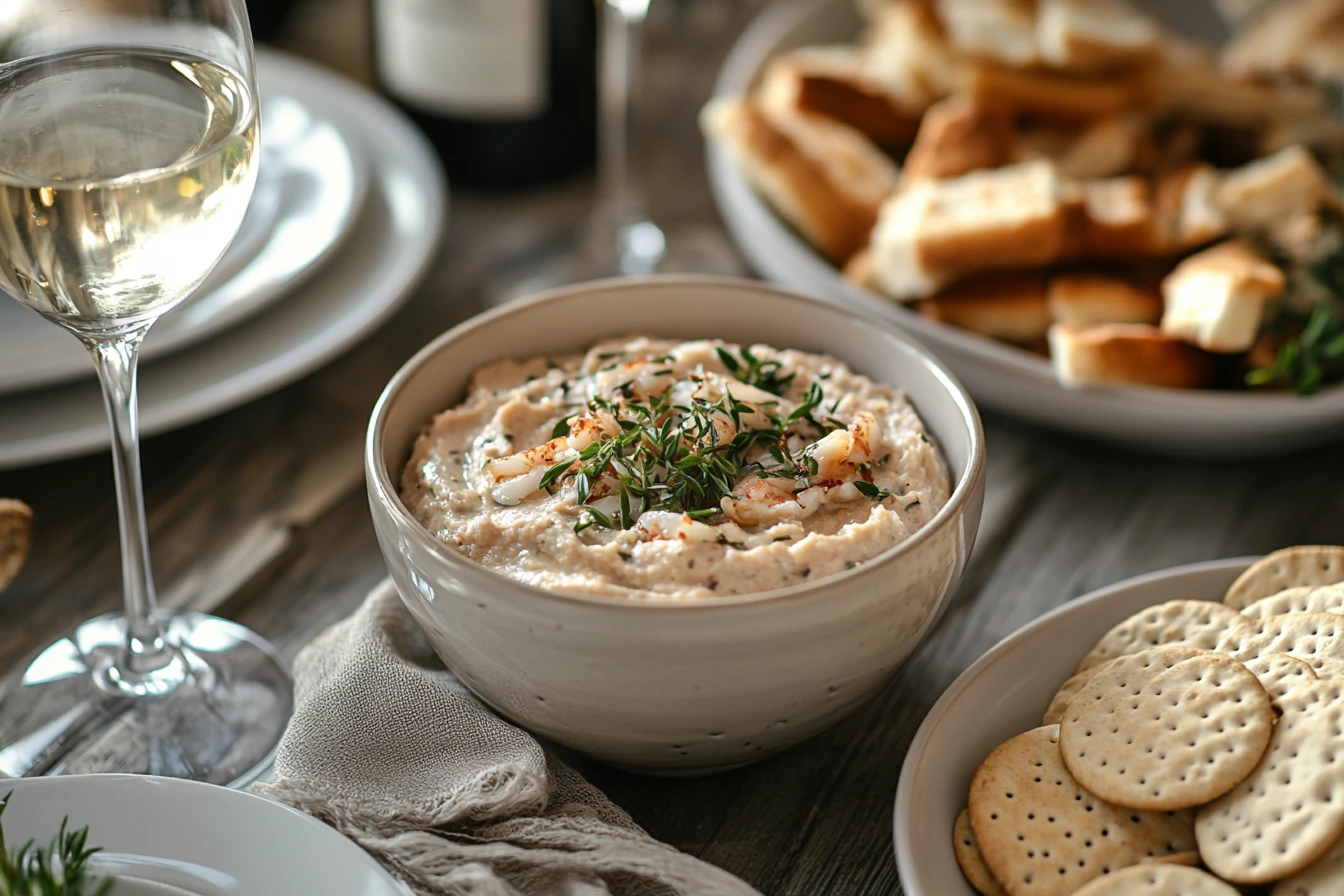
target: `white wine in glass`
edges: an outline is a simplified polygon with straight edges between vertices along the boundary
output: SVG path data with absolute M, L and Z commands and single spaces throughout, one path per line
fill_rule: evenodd
M 153 321 L 186 299 L 213 269 L 239 230 L 254 185 L 259 131 L 255 74 L 243 0 L 29 0 L 26 13 L 15 18 L 0 63 L 0 287 L 35 312 L 70 331 L 89 350 L 100 379 L 111 426 L 122 555 L 124 611 L 93 619 L 45 649 L 0 684 L 0 775 L 17 776 L 95 772 L 147 773 L 227 784 L 246 783 L 264 769 L 291 714 L 292 690 L 286 667 L 269 645 L 239 625 L 199 613 L 163 613 L 156 606 L 140 477 L 135 368 L 140 344 Z

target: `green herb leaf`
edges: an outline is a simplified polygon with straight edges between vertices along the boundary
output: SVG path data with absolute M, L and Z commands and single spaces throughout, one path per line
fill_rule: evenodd
M 570 459 L 558 463 L 549 468 L 540 481 L 538 489 L 547 489 L 564 475 L 573 465 L 574 461 Z
M 555 439 L 569 435 L 571 431 L 571 425 L 568 417 L 558 420 L 551 433 L 551 439 Z
M 102 849 L 87 846 L 88 827 L 68 831 L 68 819 L 64 819 L 55 837 L 45 849 L 30 840 L 12 854 L 6 849 L 2 824 L 0 830 L 0 895 L 5 896 L 106 896 L 114 885 L 111 879 L 97 880 L 91 876 L 88 867 L 89 859 Z M 4 813 L 12 796 L 12 791 L 0 800 L 0 817 Z
M 892 496 L 891 492 L 881 488 L 870 482 L 856 479 L 853 484 L 860 493 L 874 500 L 880 500 Z

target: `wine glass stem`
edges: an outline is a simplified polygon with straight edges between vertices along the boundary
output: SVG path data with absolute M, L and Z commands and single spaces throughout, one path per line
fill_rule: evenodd
M 632 144 L 634 129 L 634 92 L 640 76 L 644 25 L 650 0 L 607 0 L 603 5 L 604 32 L 601 70 L 599 156 L 599 213 L 604 215 L 615 230 L 637 220 L 643 215 L 643 204 L 638 182 L 632 172 Z
M 118 508 L 123 580 L 124 612 L 127 636 L 123 675 L 149 674 L 167 664 L 172 659 L 155 616 L 156 602 L 149 551 L 139 453 L 137 370 L 139 350 L 148 326 L 124 334 L 87 340 L 86 345 L 95 363 L 112 432 L 112 451 Z

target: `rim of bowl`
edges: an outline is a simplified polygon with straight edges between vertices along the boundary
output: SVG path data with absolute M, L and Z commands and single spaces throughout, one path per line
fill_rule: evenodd
M 948 368 L 902 328 L 874 316 L 766 282 L 742 278 L 686 274 L 663 274 L 600 279 L 541 291 L 475 315 L 437 336 L 408 359 L 390 379 L 373 408 L 365 442 L 365 472 L 381 502 L 405 528 L 410 527 L 421 544 L 450 565 L 464 566 L 490 580 L 562 602 L 657 609 L 702 610 L 784 600 L 803 596 L 834 586 L 876 564 L 884 564 L 913 551 L 960 517 L 978 481 L 983 478 L 985 465 L 984 429 L 977 409 L 966 390 Z M 809 305 L 843 317 L 860 319 L 905 344 L 951 396 L 970 435 L 969 454 L 966 465 L 947 502 L 929 522 L 908 539 L 850 569 L 810 582 L 774 589 L 691 601 L 661 595 L 633 596 L 590 594 L 541 588 L 516 579 L 464 557 L 431 534 L 406 508 L 382 460 L 385 417 L 409 379 L 427 360 L 485 323 L 522 313 L 536 305 L 562 301 L 584 295 L 630 289 L 643 284 L 701 286 L 772 294 L 781 299 Z
M 1236 568 L 1245 569 L 1261 556 L 1242 556 L 1177 565 L 1130 577 L 1094 590 L 1072 599 L 1028 621 L 1008 634 L 979 656 L 947 686 L 921 722 L 902 761 L 892 812 L 893 844 L 899 873 L 915 850 L 908 836 L 908 825 L 901 825 L 902 819 L 909 819 L 913 811 L 911 804 L 918 757 L 922 757 L 942 719 L 968 688 L 1005 654 L 1024 638 L 1062 616 L 1075 615 L 1096 604 L 1102 603 L 1117 593 L 1179 575 Z M 903 886 L 910 887 L 910 882 L 902 881 Z M 910 896 L 924 896 L 913 891 Z

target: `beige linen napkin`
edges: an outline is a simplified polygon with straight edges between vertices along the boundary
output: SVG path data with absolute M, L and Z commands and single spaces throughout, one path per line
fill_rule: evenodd
M 324 632 L 300 652 L 295 664 L 295 713 L 278 750 L 273 783 L 254 785 L 255 791 L 319 817 L 361 845 L 420 896 L 595 896 L 609 893 L 618 896 L 746 896 L 757 892 L 734 876 L 652 839 L 602 793 L 544 749 L 531 735 L 491 713 L 443 665 L 387 580 L 375 588 L 354 615 Z

